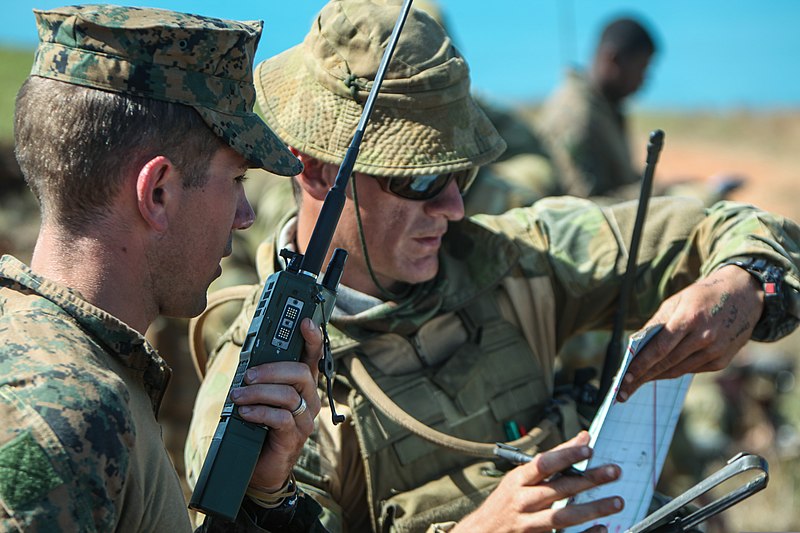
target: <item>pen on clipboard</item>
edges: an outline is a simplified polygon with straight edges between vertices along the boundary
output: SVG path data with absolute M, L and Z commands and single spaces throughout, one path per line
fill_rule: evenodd
M 517 464 L 524 464 L 532 461 L 534 457 L 521 451 L 520 449 L 504 443 L 497 442 L 493 451 L 495 455 L 512 463 Z M 557 476 L 584 476 L 585 472 L 569 465 L 569 467 L 555 474 L 548 479 L 552 479 Z

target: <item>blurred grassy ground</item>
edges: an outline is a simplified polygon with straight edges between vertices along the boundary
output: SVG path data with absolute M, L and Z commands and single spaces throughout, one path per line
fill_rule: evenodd
M 800 138 L 800 109 L 768 112 L 737 111 L 724 113 L 639 113 L 633 117 L 631 130 L 639 146 L 635 149 L 643 165 L 648 132 L 657 127 L 665 131 L 665 142 L 655 180 L 670 181 L 688 177 L 703 178 L 722 172 L 743 174 L 748 180 L 745 186 L 734 194 L 733 199 L 749 202 L 796 220 L 800 219 L 800 208 L 796 194 L 800 188 L 798 173 Z
M 719 172 L 739 173 L 748 177 L 745 186 L 734 194 L 734 199 L 751 203 L 800 221 L 800 180 L 798 176 L 800 137 L 800 110 L 786 112 L 760 113 L 744 111 L 720 113 L 696 112 L 680 112 L 638 113 L 632 117 L 631 132 L 636 144 L 634 152 L 643 163 L 648 132 L 658 127 L 666 132 L 665 146 L 660 159 L 656 179 L 664 182 L 688 179 L 705 179 Z M 712 526 L 712 531 L 800 531 L 800 450 L 792 448 L 778 450 L 775 437 L 765 425 L 756 424 L 752 431 L 739 435 L 726 451 L 748 451 L 764 455 L 770 463 L 771 479 L 767 490 L 725 512 L 725 520 Z M 29 70 L 33 51 L 0 47 L 0 145 L 11 143 L 14 96 Z M 738 359 L 775 357 L 789 359 L 800 370 L 800 333 L 796 332 L 778 343 L 770 345 L 749 345 Z M 790 426 L 800 429 L 800 385 L 788 388 L 777 400 L 777 408 Z M 687 488 L 690 481 L 677 478 L 677 488 L 682 482 Z M 721 465 L 707 465 L 706 470 L 716 469 Z

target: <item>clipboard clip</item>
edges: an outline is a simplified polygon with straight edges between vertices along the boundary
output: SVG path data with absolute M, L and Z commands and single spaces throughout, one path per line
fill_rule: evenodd
M 669 533 L 686 531 L 716 515 L 765 488 L 768 482 L 768 463 L 764 458 L 758 455 L 741 452 L 728 461 L 726 465 L 629 529 L 625 533 Z M 685 507 L 704 494 L 726 481 L 751 470 L 756 472 L 749 472 L 754 475 L 749 477 L 740 485 L 723 496 L 699 509 L 691 511 Z

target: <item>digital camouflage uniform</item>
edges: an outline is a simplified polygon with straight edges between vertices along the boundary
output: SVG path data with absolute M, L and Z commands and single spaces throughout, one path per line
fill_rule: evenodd
M 9 255 L 0 260 L 0 333 L 4 339 L 0 352 L 0 418 L 2 422 L 0 453 L 0 523 L 3 530 L 84 531 L 140 530 L 145 531 L 186 531 L 190 527 L 179 480 L 161 442 L 159 425 L 155 417 L 170 376 L 170 369 L 140 334 L 66 288 L 40 277 Z
M 581 330 L 610 327 L 626 260 L 626 242 L 635 218 L 635 203 L 602 208 L 588 201 L 565 197 L 542 200 L 532 207 L 513 210 L 501 216 L 479 216 L 451 225 L 444 239 L 439 273 L 433 281 L 414 286 L 407 296 L 395 302 L 382 303 L 352 315 L 337 308 L 328 329 L 339 372 L 334 393 L 338 411 L 348 416 L 344 423 L 334 427 L 324 401 L 318 425 L 296 467 L 297 479 L 326 509 L 326 524 L 332 531 L 422 531 L 456 521 L 479 505 L 509 465 L 462 455 L 424 440 L 387 418 L 353 382 L 353 361 L 360 361 L 380 387 L 404 410 L 422 422 L 454 436 L 486 442 L 508 440 L 507 423 L 530 429 L 545 417 L 552 400 L 554 356 L 566 338 Z M 799 229 L 795 223 L 741 204 L 721 203 L 707 211 L 697 202 L 656 197 L 652 200 L 639 260 L 627 327 L 636 328 L 652 315 L 661 301 L 735 256 L 763 256 L 786 270 L 788 325 L 795 325 L 800 314 Z M 198 399 L 187 445 L 187 470 L 196 477 L 238 360 L 239 350 L 262 288 L 254 285 L 241 314 L 210 359 Z M 287 242 L 264 242 L 258 253 L 259 276 L 263 279 L 280 267 L 274 250 Z M 284 240 L 291 232 L 291 223 L 283 229 Z
M 43 278 L 9 255 L 0 259 L 0 483 L 0 529 L 42 531 L 189 531 L 191 526 L 180 482 L 165 448 L 157 415 L 172 371 L 141 334 L 85 300 L 75 291 Z M 35 11 L 40 40 L 31 74 L 75 85 L 192 106 L 215 134 L 254 165 L 284 175 L 294 175 L 303 166 L 253 111 L 255 96 L 252 74 L 253 58 L 263 23 L 228 21 L 162 10 L 96 5 Z M 235 524 L 212 521 L 203 527 L 203 531 L 262 531 L 243 509 Z M 318 506 L 301 493 L 295 516 L 308 529 L 318 513 Z

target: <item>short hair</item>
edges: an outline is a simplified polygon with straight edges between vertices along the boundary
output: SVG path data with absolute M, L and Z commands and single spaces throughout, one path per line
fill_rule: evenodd
M 629 17 L 618 18 L 606 25 L 600 36 L 599 47 L 607 47 L 622 55 L 631 55 L 642 52 L 645 52 L 651 55 L 656 52 L 656 44 L 650 32 L 638 21 Z
M 89 224 L 107 215 L 112 198 L 119 190 L 128 172 L 136 171 L 154 156 L 163 155 L 170 159 L 182 175 L 184 187 L 201 186 L 207 179 L 207 168 L 211 158 L 225 143 L 212 132 L 194 109 L 186 105 L 94 89 L 32 75 L 25 81 L 16 98 L 14 130 L 16 156 L 25 179 L 39 201 L 43 219 L 58 223 L 68 231 L 80 233 Z
M 302 203 L 302 188 L 298 181 L 297 175 L 293 177 L 289 179 L 291 179 L 292 191 L 293 198 L 297 207 L 301 207 Z

